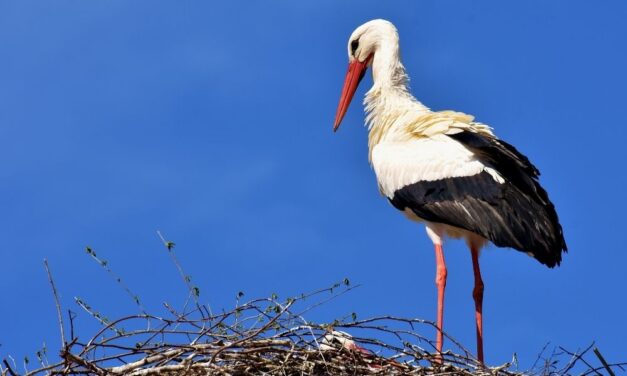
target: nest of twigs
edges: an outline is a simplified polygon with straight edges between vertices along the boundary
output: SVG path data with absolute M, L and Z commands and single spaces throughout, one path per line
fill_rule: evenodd
M 255 300 L 239 305 L 228 312 L 213 315 L 208 307 L 191 301 L 189 312 L 178 312 L 167 305 L 169 316 L 161 317 L 145 314 L 132 315 L 110 322 L 103 322 L 103 327 L 85 343 L 76 337 L 70 338 L 61 354 L 61 359 L 57 364 L 47 365 L 29 374 L 44 373 L 70 375 L 86 374 L 103 375 L 397 375 L 457 374 L 462 375 L 514 375 L 508 364 L 495 368 L 484 368 L 458 343 L 459 353 L 449 351 L 437 356 L 432 342 L 418 332 L 428 328 L 433 332 L 434 324 L 422 320 L 385 317 L 357 320 L 353 316 L 327 324 L 314 324 L 303 318 L 306 312 L 354 288 L 346 282 L 298 297 L 281 300 L 276 296 Z M 81 300 L 81 306 L 94 316 L 101 316 Z M 3 374 L 17 374 L 12 368 L 7 366 Z
M 33 375 L 291 375 L 563 375 L 576 373 L 582 375 L 607 373 L 611 375 L 625 364 L 608 364 L 595 347 L 596 362 L 586 360 L 592 345 L 583 351 L 570 353 L 561 347 L 546 355 L 544 348 L 530 371 L 519 371 L 516 360 L 496 367 L 481 365 L 466 348 L 445 334 L 449 350 L 441 354 L 436 354 L 434 343 L 422 333 L 434 336 L 436 328 L 432 322 L 416 319 L 397 318 L 392 316 L 358 319 L 354 313 L 330 323 L 318 324 L 307 321 L 305 317 L 308 312 L 355 288 L 347 280 L 311 293 L 285 299 L 276 296 L 240 303 L 243 294 L 239 292 L 236 306 L 227 312 L 213 313 L 210 306 L 198 303 L 199 289 L 190 283 L 191 278 L 184 274 L 172 251 L 173 243 L 164 242 L 190 291 L 183 309 L 179 311 L 166 303 L 163 317 L 146 313 L 140 301 L 109 268 L 108 264 L 88 248 L 88 253 L 107 270 L 137 304 L 140 314 L 131 315 L 111 321 L 95 310 L 80 298 L 75 298 L 77 305 L 102 324 L 101 328 L 85 342 L 75 332 L 76 313 L 69 311 L 69 322 L 65 325 L 55 286 L 46 262 L 45 264 L 56 302 L 62 345 L 61 356 L 50 362 L 45 350 L 38 352 L 39 368 L 31 371 L 24 363 L 22 372 L 12 357 L 2 360 L 0 376 Z

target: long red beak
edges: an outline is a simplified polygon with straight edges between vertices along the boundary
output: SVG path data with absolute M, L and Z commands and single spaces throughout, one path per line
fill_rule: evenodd
M 348 69 L 342 91 L 337 111 L 333 128 L 334 132 L 338 129 L 341 122 L 348 108 L 356 90 L 360 82 L 363 78 L 366 70 L 371 60 L 373 55 L 370 55 L 363 63 L 356 59 L 349 63 Z

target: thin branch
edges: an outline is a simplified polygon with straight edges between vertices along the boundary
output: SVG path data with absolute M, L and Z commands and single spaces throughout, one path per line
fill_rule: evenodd
M 118 275 L 109 267 L 109 263 L 107 260 L 99 258 L 96 253 L 91 247 L 87 246 L 85 249 L 87 254 L 101 266 L 111 277 L 126 293 L 129 297 L 139 309 L 141 313 L 146 313 L 143 305 L 139 296 L 132 291 L 126 284 L 119 275 Z
M 185 273 L 176 256 L 173 250 L 175 246 L 174 242 L 166 240 L 162 234 L 158 229 L 157 234 L 163 244 L 167 250 L 173 262 L 177 268 L 181 277 L 183 280 L 188 290 L 190 295 L 187 297 L 191 296 L 194 300 L 197 308 L 201 313 L 204 316 L 202 309 L 199 302 L 200 290 L 197 286 L 193 286 L 191 283 L 191 277 Z M 211 312 L 210 306 L 208 311 Z M 185 305 L 187 305 L 187 301 Z M 185 309 L 182 310 L 185 311 Z
M 598 358 L 601 362 L 607 371 L 610 376 L 615 376 L 615 374 L 611 369 L 609 365 L 605 359 L 602 355 L 597 347 L 595 347 L 594 346 L 593 351 Z
M 3 363 L 4 363 L 7 370 L 10 375 L 14 376 L 18 376 L 12 369 L 10 365 L 6 359 L 3 359 Z
M 273 318 L 261 328 L 251 334 L 228 345 L 223 346 L 223 347 L 214 353 L 209 362 L 210 363 L 214 363 L 216 357 L 222 352 L 228 348 L 233 347 L 237 345 L 253 338 L 257 336 L 268 328 L 293 304 L 290 302 Z
M 65 347 L 66 343 L 64 330 L 64 326 L 61 311 L 61 307 L 55 284 L 49 267 L 47 259 L 44 259 L 43 261 L 47 274 L 49 282 L 51 286 L 55 302 L 56 307 L 61 338 L 61 344 L 62 348 Z

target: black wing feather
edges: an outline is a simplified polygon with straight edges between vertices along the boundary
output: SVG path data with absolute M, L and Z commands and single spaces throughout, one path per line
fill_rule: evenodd
M 470 132 L 463 132 L 449 136 L 473 152 L 482 163 L 496 170 L 506 181 L 500 184 L 486 171 L 473 176 L 451 178 L 433 181 L 421 181 L 399 189 L 390 201 L 399 211 L 409 207 L 420 217 L 430 222 L 443 223 L 468 230 L 484 237 L 500 247 L 509 247 L 531 254 L 542 263 L 550 267 L 561 264 L 561 252 L 567 249 L 556 211 L 547 194 L 538 181 L 539 172 L 527 158 L 510 145 L 494 138 Z

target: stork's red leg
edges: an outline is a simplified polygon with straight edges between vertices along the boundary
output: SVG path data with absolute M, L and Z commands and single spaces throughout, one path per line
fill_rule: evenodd
M 441 363 L 442 359 L 441 356 L 443 341 L 443 334 L 442 330 L 443 326 L 444 293 L 446 285 L 447 271 L 442 246 L 441 244 L 435 244 L 436 262 L 436 277 L 435 282 L 438 289 L 438 301 L 437 324 L 436 349 L 438 354 L 437 360 Z
M 471 251 L 475 283 L 473 291 L 473 297 L 475 302 L 476 324 L 477 352 L 477 359 L 482 363 L 484 363 L 483 348 L 483 338 L 482 315 L 482 306 L 484 289 L 484 285 L 481 276 L 479 264 L 479 252 L 478 247 L 472 246 Z

